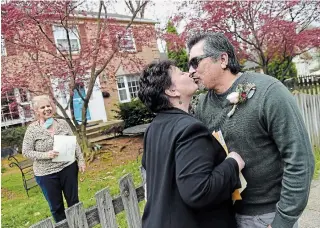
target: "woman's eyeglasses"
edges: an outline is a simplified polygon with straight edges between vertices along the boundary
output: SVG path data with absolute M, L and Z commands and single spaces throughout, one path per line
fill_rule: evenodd
M 191 67 L 196 70 L 197 69 L 200 62 L 204 59 L 208 57 L 214 56 L 212 55 L 199 55 L 201 56 L 194 57 L 189 61 L 188 66 L 190 70 L 190 66 Z

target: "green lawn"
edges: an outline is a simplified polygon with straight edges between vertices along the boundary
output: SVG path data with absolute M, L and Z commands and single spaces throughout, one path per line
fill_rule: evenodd
M 319 177 L 320 167 L 320 148 L 315 148 L 314 152 L 315 160 L 315 166 L 314 175 L 314 179 L 318 178 Z
M 22 185 L 21 175 L 17 168 L 9 168 L 5 159 L 2 163 L 1 196 L 1 220 L 3 228 L 12 228 L 27 227 L 44 219 L 51 216 L 47 203 L 38 187 L 33 188 L 29 192 L 30 197 L 28 198 Z M 110 165 L 110 157 L 101 157 L 100 162 L 91 164 L 84 175 L 80 174 L 79 189 L 79 194 L 80 200 L 84 203 L 84 207 L 87 208 L 96 204 L 94 195 L 98 191 L 107 187 L 112 195 L 115 196 L 119 194 L 118 180 L 127 173 L 131 173 L 133 175 L 135 187 L 141 183 L 141 179 L 139 170 L 140 164 L 140 158 L 137 160 L 132 160 L 120 165 L 114 166 Z M 314 177 L 317 178 L 320 170 L 320 149 L 315 149 L 315 170 Z M 124 213 L 120 213 L 117 217 L 119 227 L 122 228 L 127 227 Z M 140 202 L 140 209 L 142 213 L 144 202 Z
M 28 198 L 22 185 L 21 175 L 17 168 L 9 168 L 4 160 L 2 163 L 2 177 L 1 181 L 2 187 L 1 202 L 2 228 L 12 228 L 27 227 L 44 219 L 51 216 L 47 203 L 39 187 L 35 187 L 29 191 L 30 198 Z M 86 173 L 80 175 L 79 188 L 79 193 L 80 201 L 83 202 L 85 209 L 96 204 L 95 197 L 95 193 L 100 190 L 107 187 L 112 195 L 115 196 L 119 194 L 118 180 L 126 174 L 131 173 L 133 177 L 135 186 L 138 186 L 141 182 L 139 167 L 140 167 L 140 158 L 137 160 L 127 161 L 126 163 L 116 166 L 110 166 L 110 156 L 105 158 L 101 157 L 99 163 L 94 163 L 89 166 Z M 124 213 L 120 213 L 117 217 L 119 227 L 127 227 Z M 140 202 L 140 207 L 141 211 L 144 206 L 144 202 Z

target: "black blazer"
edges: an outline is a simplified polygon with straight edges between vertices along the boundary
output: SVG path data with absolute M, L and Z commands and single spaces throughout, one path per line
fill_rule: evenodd
M 235 228 L 236 226 L 232 204 L 231 196 L 233 191 L 240 186 L 238 163 L 233 159 L 225 159 L 226 155 L 222 147 L 201 122 L 182 110 L 174 108 L 169 110 L 163 111 L 158 114 L 147 129 L 144 138 L 144 152 L 142 160 L 142 166 L 146 169 L 147 191 L 147 201 L 142 219 L 142 227 L 147 228 L 198 228 Z

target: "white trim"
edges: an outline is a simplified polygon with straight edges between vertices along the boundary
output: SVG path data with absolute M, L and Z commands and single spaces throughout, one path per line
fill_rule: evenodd
M 126 103 L 131 101 L 130 94 L 128 91 L 127 87 L 128 89 L 128 86 L 126 76 L 117 76 L 117 86 L 118 96 L 120 103 Z M 127 99 L 126 100 L 122 100 L 120 94 L 120 90 L 123 91 L 123 90 L 127 92 L 126 93 Z M 123 78 L 124 87 L 119 89 L 118 84 L 118 78 Z
M 132 98 L 129 90 L 128 79 L 130 77 L 140 77 L 137 75 L 121 75 L 117 76 L 117 87 L 119 102 L 121 103 L 125 103 L 129 102 L 134 98 Z M 125 100 L 121 100 L 120 94 L 120 90 L 125 90 L 126 92 L 127 99 Z M 119 90 L 118 84 L 118 78 L 123 78 L 124 86 L 124 88 L 120 88 Z M 137 87 L 139 87 L 138 85 Z
M 132 17 L 130 16 L 118 14 L 107 13 L 107 18 L 110 19 L 114 19 L 117 21 L 130 22 L 132 19 Z M 86 15 L 85 15 L 82 13 L 77 13 L 73 16 L 76 18 L 93 18 L 97 19 L 98 17 L 98 12 L 86 12 Z M 161 21 L 156 21 L 151 19 L 141 18 L 136 18 L 138 17 L 134 18 L 133 22 L 143 23 L 154 24 L 159 24 L 160 22 Z
M 1 34 L 1 56 L 7 56 L 7 53 L 5 44 L 5 40 L 3 34 Z
M 5 120 L 3 114 L 2 109 L 1 111 L 1 127 L 5 127 L 16 124 L 23 124 L 30 121 L 34 120 L 34 116 L 31 111 L 32 106 L 31 102 L 30 95 L 29 91 L 26 91 L 27 99 L 29 101 L 21 102 L 21 96 L 20 92 L 18 88 L 14 88 L 13 90 L 14 98 L 15 96 L 15 101 L 12 101 L 17 103 L 17 106 L 19 118 L 15 119 L 9 119 Z M 30 117 L 26 117 L 25 111 L 21 105 L 24 106 L 29 106 L 30 108 Z M 9 109 L 11 117 L 12 117 L 11 110 Z M 6 99 L 7 97 L 7 92 L 5 92 L 6 94 Z M 9 102 L 8 105 L 9 107 Z

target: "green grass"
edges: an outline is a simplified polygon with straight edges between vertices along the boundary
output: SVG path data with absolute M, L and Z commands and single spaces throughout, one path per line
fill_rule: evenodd
M 2 192 L 1 197 L 1 204 L 2 228 L 18 228 L 27 227 L 51 216 L 47 203 L 39 187 L 35 187 L 29 191 L 30 198 L 28 198 L 22 185 L 21 175 L 17 168 L 9 168 L 5 160 L 2 164 L 1 187 Z M 80 174 L 79 189 L 79 193 L 80 201 L 83 202 L 85 209 L 96 204 L 95 197 L 96 192 L 104 188 L 108 188 L 111 194 L 115 197 L 119 194 L 118 180 L 126 174 L 131 173 L 133 177 L 135 186 L 139 186 L 141 182 L 140 171 L 139 173 L 140 159 L 131 161 L 115 167 L 110 165 L 110 157 L 101 157 L 99 165 L 94 163 L 88 167 L 85 174 Z M 320 170 L 320 148 L 315 149 L 315 167 L 314 178 L 318 178 Z M 117 220 L 119 228 L 127 228 L 125 213 L 123 212 L 117 215 Z M 142 212 L 145 204 L 145 201 L 139 202 L 140 212 Z M 97 228 L 102 226 L 96 225 Z
M 315 162 L 314 178 L 315 179 L 319 177 L 320 167 L 320 148 L 315 148 L 314 152 Z
M 44 219 L 51 216 L 48 205 L 39 187 L 35 187 L 29 191 L 30 198 L 28 198 L 22 184 L 21 175 L 17 168 L 8 168 L 5 163 L 1 165 L 7 167 L 1 171 L 3 171 L 1 180 L 2 188 L 1 204 L 2 228 L 13 228 L 27 227 Z M 131 173 L 133 177 L 135 186 L 139 186 L 141 182 L 139 167 L 140 167 L 140 159 L 126 162 L 127 163 L 114 167 L 110 166 L 107 158 L 105 161 L 98 163 L 98 165 L 93 164 L 87 168 L 86 174 L 80 174 L 79 189 L 79 197 L 85 208 L 87 208 L 96 204 L 95 197 L 96 192 L 104 188 L 108 188 L 112 196 L 116 197 L 119 193 L 119 187 L 118 182 L 120 178 L 129 173 Z M 117 217 L 119 227 L 127 227 L 126 221 L 124 213 L 120 213 Z M 139 204 L 141 211 L 144 209 L 144 201 Z

